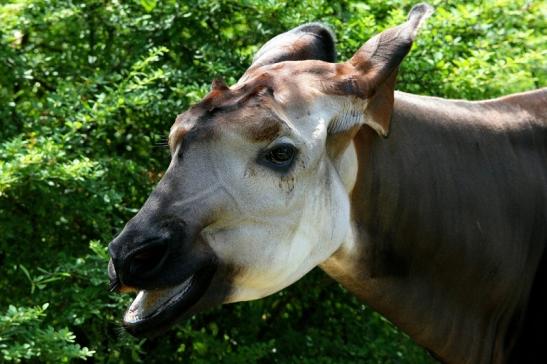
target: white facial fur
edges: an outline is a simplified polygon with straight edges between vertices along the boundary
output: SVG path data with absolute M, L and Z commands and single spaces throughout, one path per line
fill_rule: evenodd
M 235 126 L 223 126 L 217 138 L 192 143 L 180 162 L 174 158 L 170 167 L 171 173 L 180 174 L 181 187 L 186 190 L 183 195 L 192 197 L 175 203 L 178 209 L 191 210 L 200 216 L 206 209 L 208 224 L 201 232 L 201 237 L 212 249 L 220 261 L 238 268 L 232 285 L 234 289 L 227 302 L 257 299 L 278 291 L 290 285 L 333 254 L 345 240 L 350 228 L 348 192 L 355 182 L 355 153 L 352 146 L 336 160 L 331 160 L 326 152 L 328 123 L 337 111 L 335 106 L 323 102 L 310 109 L 279 113 L 286 123 L 282 133 L 272 144 L 280 140 L 293 143 L 299 151 L 293 168 L 285 175 L 257 163 L 257 156 L 269 143 L 251 141 Z

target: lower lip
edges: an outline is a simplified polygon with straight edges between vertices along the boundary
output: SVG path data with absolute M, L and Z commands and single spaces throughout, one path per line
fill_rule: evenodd
M 124 316 L 124 321 L 127 323 L 136 323 L 151 318 L 164 309 L 170 306 L 175 302 L 179 301 L 189 290 L 192 285 L 193 275 L 181 284 L 171 289 L 174 293 L 166 298 L 161 298 L 162 303 L 156 304 L 152 303 L 152 307 L 149 312 L 142 312 L 147 310 L 143 306 L 148 302 L 142 302 L 147 299 L 146 295 L 162 294 L 159 292 L 140 290 L 136 297 Z M 147 298 L 152 299 L 154 298 Z
M 160 334 L 176 323 L 175 322 L 189 313 L 200 301 L 209 289 L 212 280 L 218 267 L 215 259 L 213 259 L 203 263 L 199 269 L 189 278 L 179 285 L 170 288 L 158 290 L 145 290 L 139 293 L 134 301 L 129 308 L 124 316 L 123 325 L 127 332 L 132 335 L 138 337 L 152 337 Z M 203 308 L 208 304 L 201 303 L 198 307 Z

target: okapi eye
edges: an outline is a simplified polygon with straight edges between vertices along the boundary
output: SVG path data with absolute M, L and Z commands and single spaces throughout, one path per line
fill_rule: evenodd
M 296 154 L 296 149 L 293 145 L 289 144 L 281 144 L 274 147 L 268 151 L 264 154 L 264 158 L 272 167 L 284 169 L 290 167 L 293 161 Z

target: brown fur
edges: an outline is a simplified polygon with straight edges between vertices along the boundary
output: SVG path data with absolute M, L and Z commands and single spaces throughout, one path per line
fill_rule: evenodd
M 399 326 L 415 340 L 449 363 L 507 363 L 514 346 L 526 347 L 526 352 L 536 363 L 543 348 L 527 346 L 526 316 L 533 323 L 542 317 L 538 311 L 526 310 L 532 287 L 547 240 L 547 173 L 545 166 L 547 151 L 544 107 L 547 89 L 488 101 L 470 102 L 417 96 L 400 93 L 396 99 L 391 134 L 387 140 L 380 140 L 367 128 L 361 130 L 354 139 L 359 161 L 358 180 L 351 196 L 360 254 L 350 256 L 342 250 L 323 268 L 336 279 Z M 537 331 L 531 335 L 545 337 L 545 332 Z

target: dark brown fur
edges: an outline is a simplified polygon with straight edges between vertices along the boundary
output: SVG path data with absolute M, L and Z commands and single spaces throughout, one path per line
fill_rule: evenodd
M 529 297 L 543 297 L 545 279 L 544 254 L 547 241 L 547 133 L 546 119 L 547 89 L 484 102 L 453 101 L 399 93 L 396 97 L 391 136 L 381 141 L 366 126 L 354 139 L 360 164 L 357 184 L 352 194 L 353 215 L 362 252 L 360 256 L 343 258 L 354 262 L 355 272 L 333 276 L 398 325 L 419 343 L 433 351 L 448 363 L 499 363 L 526 357 L 532 362 L 543 362 L 543 349 L 536 336 L 546 339 L 544 307 L 529 303 Z M 511 357 L 511 352 L 516 346 L 527 355 Z M 536 332 L 525 331 L 533 322 Z

